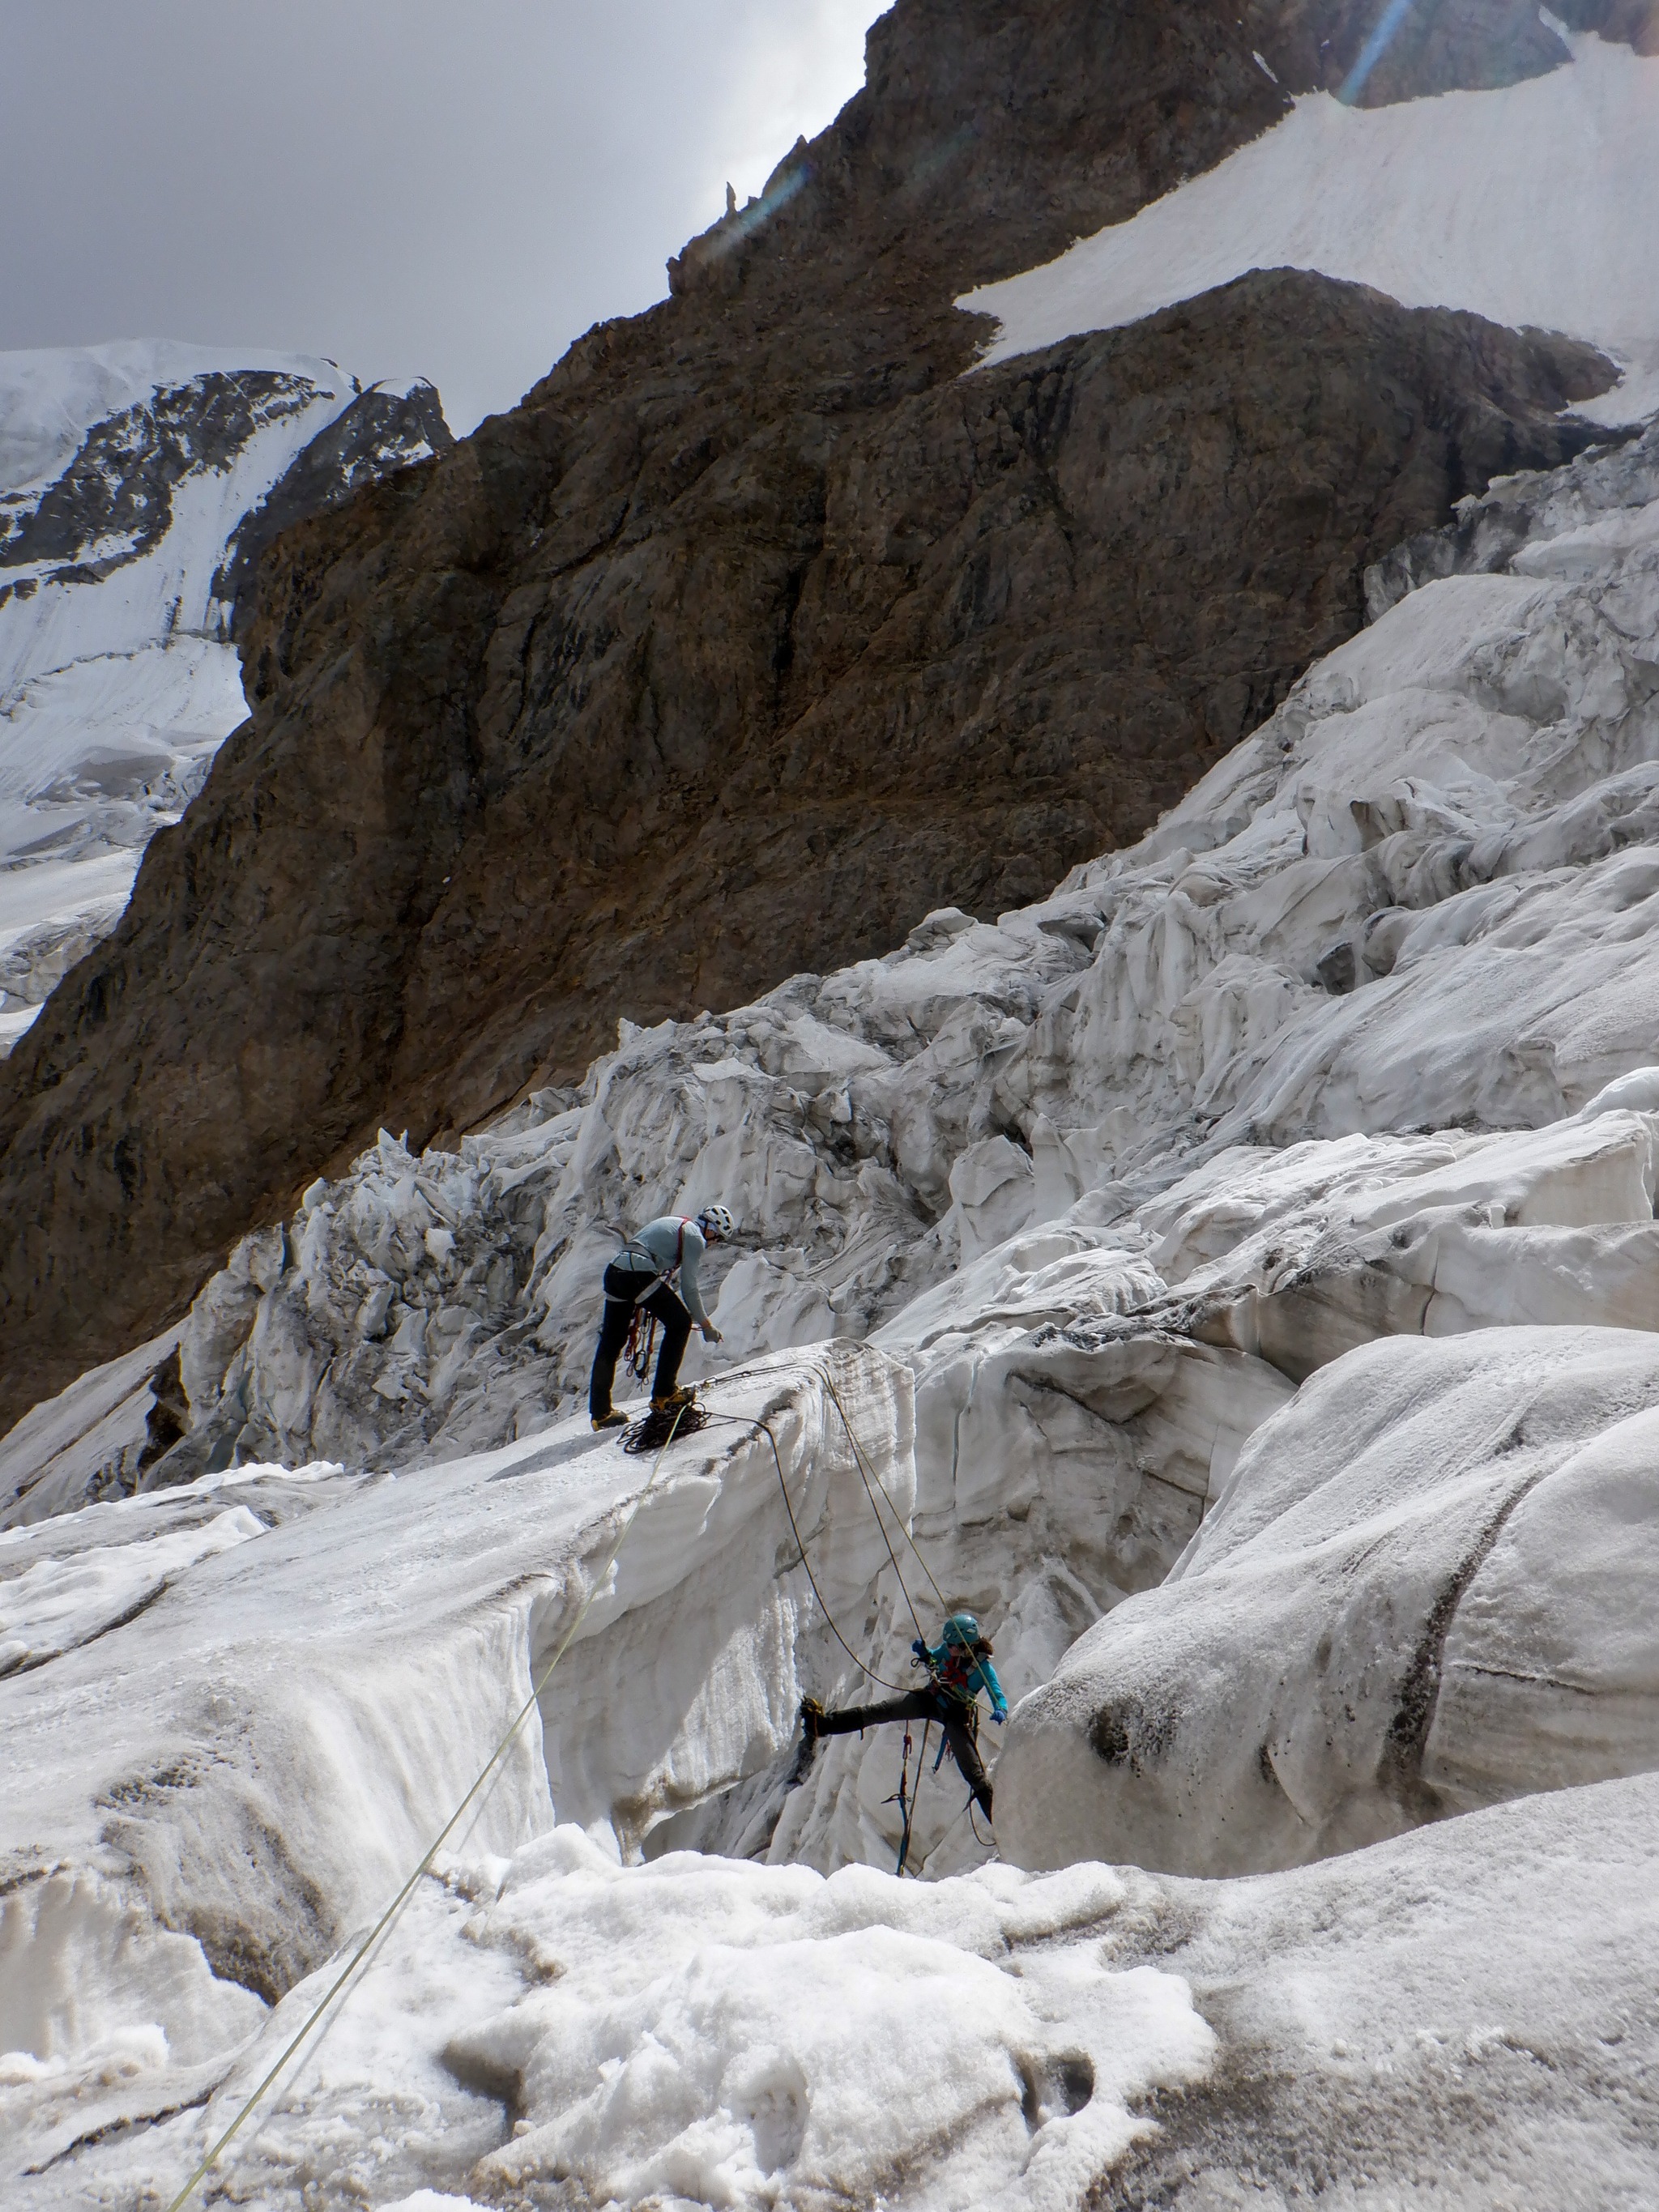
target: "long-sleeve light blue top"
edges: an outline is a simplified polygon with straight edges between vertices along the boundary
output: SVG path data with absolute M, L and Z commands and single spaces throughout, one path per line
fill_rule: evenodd
M 653 1273 L 665 1273 L 678 1290 L 696 1323 L 701 1326 L 709 1320 L 702 1298 L 698 1269 L 707 1245 L 695 1219 L 672 1215 L 657 1218 L 629 1237 L 613 1264 L 625 1267 L 647 1266 Z

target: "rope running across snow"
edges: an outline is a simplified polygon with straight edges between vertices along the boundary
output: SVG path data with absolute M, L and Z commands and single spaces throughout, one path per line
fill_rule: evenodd
M 570 1647 L 600 1591 L 605 1589 L 635 1519 L 656 1481 L 684 1411 L 681 1408 L 653 1467 L 650 1476 L 635 1498 L 603 1568 L 592 1584 L 552 1656 L 480 1773 L 417 1865 L 333 1982 L 316 2009 L 289 2043 L 169 2205 L 167 2212 L 183 2212 L 183 2208 L 265 2094 L 320 2025 L 378 1942 L 391 1929 L 422 1880 L 429 1874 L 439 1852 L 473 1803 L 498 1779 L 501 1765 L 559 1663 Z
M 823 1373 L 823 1385 L 842 1422 L 878 1527 L 919 1638 L 922 1635 L 921 1623 L 877 1501 L 878 1492 L 886 1503 L 907 1545 L 921 1566 L 945 1619 L 951 1610 L 926 1559 L 894 1502 L 869 1463 L 837 1389 L 826 1369 Z M 860 1659 L 841 1632 L 817 1584 L 790 1498 L 775 1434 L 763 1419 L 710 1413 L 709 1419 L 755 1428 L 765 1433 L 771 1446 L 783 1500 L 799 1558 L 827 1626 L 844 1652 L 869 1680 L 902 1696 L 904 1686 L 887 1681 Z M 903 1828 L 896 1870 L 902 1875 L 908 1857 L 930 1722 L 923 1735 L 923 1759 L 918 1767 L 916 1790 L 906 1805 L 902 1778 L 899 1796 Z M 971 1796 L 945 1832 L 951 1834 L 974 1802 Z M 906 1770 L 909 1741 L 907 1729 Z
M 289 2041 L 169 2205 L 167 2212 L 180 2212 L 272 2086 L 316 2032 L 383 1937 L 387 1935 L 467 1811 L 492 1787 L 504 1759 L 609 1577 L 641 1509 L 656 1483 L 665 1456 L 685 1415 L 681 1407 L 645 1483 L 624 1520 L 609 1556 L 552 1656 L 480 1773 L 398 1892 L 356 1949 L 312 2014 Z M 844 1425 L 880 1534 L 919 1637 L 921 1626 L 875 1498 L 880 1491 L 943 1608 L 949 1610 L 931 1571 L 888 1493 L 873 1475 L 839 1394 L 826 1371 L 823 1382 Z M 841 1648 L 866 1677 L 882 1687 L 903 1694 L 903 1686 L 890 1682 L 859 1657 L 839 1629 L 818 1586 L 790 1498 L 775 1433 L 763 1419 L 715 1414 L 710 1418 L 754 1428 L 766 1435 L 772 1450 L 786 1510 L 803 1566 L 825 1621 Z

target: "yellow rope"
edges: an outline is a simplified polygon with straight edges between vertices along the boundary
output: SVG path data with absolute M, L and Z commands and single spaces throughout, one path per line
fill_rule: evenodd
M 477 1778 L 411 1875 L 343 1969 L 313 2014 L 293 2038 L 168 2207 L 168 2212 L 179 2212 L 268 2090 L 289 2064 L 352 1978 L 370 1950 L 390 1929 L 422 1880 L 429 1873 L 438 1853 L 474 1801 L 492 1780 L 519 1731 L 538 1702 L 551 1674 L 574 1639 L 592 1603 L 605 1585 L 637 1515 L 653 1486 L 684 1413 L 681 1406 L 646 1483 L 636 1497 L 604 1567 L 588 1591 L 567 1632 L 527 1698 Z

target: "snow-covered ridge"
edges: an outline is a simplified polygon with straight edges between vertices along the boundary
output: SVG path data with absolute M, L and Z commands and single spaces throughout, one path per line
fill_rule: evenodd
M 215 750 L 246 714 L 236 653 L 228 639 L 234 598 L 270 525 L 313 509 L 362 479 L 421 458 L 447 435 L 430 387 L 368 392 L 327 361 L 150 342 L 0 355 L 0 1051 L 9 1048 L 63 974 L 119 917 L 144 843 L 159 825 L 175 820 L 204 777 Z
M 1612 424 L 1641 420 L 1659 404 L 1659 59 L 1589 35 L 1566 40 L 1571 58 L 1551 74 L 1493 91 L 1459 91 L 1371 109 L 1346 106 L 1329 94 L 1304 94 L 1274 129 L 1126 222 L 1079 242 L 1054 262 L 968 295 L 957 304 L 1001 322 L 984 362 L 1000 362 L 1085 331 L 1126 325 L 1259 268 L 1291 266 L 1370 285 L 1411 306 L 1471 309 L 1499 324 L 1557 330 L 1591 342 L 1626 369 L 1623 384 L 1580 411 Z
M 106 655 L 135 653 L 175 633 L 200 637 L 216 630 L 212 581 L 235 529 L 309 441 L 357 396 L 354 380 L 329 362 L 279 356 L 246 359 L 216 349 L 137 343 L 0 356 L 0 456 L 8 465 L 0 490 L 0 701 L 10 704 L 28 679 Z M 88 588 L 118 576 L 117 592 Z

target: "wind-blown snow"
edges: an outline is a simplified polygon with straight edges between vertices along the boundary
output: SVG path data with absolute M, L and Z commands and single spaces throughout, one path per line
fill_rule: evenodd
M 1125 325 L 1260 268 L 1291 266 L 1372 286 L 1410 306 L 1470 309 L 1503 325 L 1553 329 L 1592 342 L 1628 371 L 1620 387 L 1579 411 L 1607 422 L 1638 422 L 1659 404 L 1659 61 L 1590 35 L 1571 39 L 1570 64 L 1498 91 L 1458 91 L 1376 108 L 1350 107 L 1327 93 L 1299 96 L 1291 114 L 1263 136 L 1125 222 L 1078 243 L 1053 262 L 967 295 L 958 303 L 1002 325 L 983 361 L 1001 362 L 1082 332 Z

